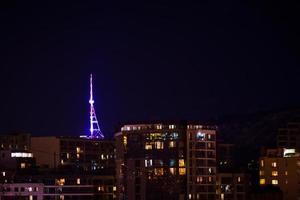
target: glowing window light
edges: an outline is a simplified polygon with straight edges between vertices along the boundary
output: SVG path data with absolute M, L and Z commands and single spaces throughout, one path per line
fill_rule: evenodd
M 261 160 L 260 163 L 261 167 L 264 167 L 264 160 Z
M 169 125 L 169 129 L 175 129 L 175 125 Z
M 163 142 L 161 141 L 156 141 L 155 144 L 155 148 L 158 149 L 163 149 L 164 147 Z
M 176 169 L 174 168 L 169 168 L 170 173 L 171 175 L 175 175 L 176 173 Z
M 98 186 L 98 191 L 104 192 L 104 186 Z
M 148 160 L 145 160 L 145 167 L 151 167 L 152 165 L 152 159 Z
M 160 176 L 164 175 L 164 173 L 163 168 L 155 168 L 154 170 L 154 174 L 158 176 Z
M 80 147 L 76 147 L 76 153 L 80 153 Z
M 80 178 L 77 178 L 76 182 L 79 186 L 80 182 Z
M 162 125 L 156 125 L 156 129 L 162 129 Z
M 265 185 L 265 179 L 263 178 L 264 179 L 260 179 L 260 185 Z
M 117 188 L 115 187 L 117 186 L 113 186 L 113 191 L 115 192 Z
M 273 162 L 271 163 L 272 167 L 277 167 L 277 163 L 275 162 Z
M 241 179 L 240 175 L 237 179 L 237 180 L 240 184 L 241 181 Z
M 178 161 L 179 167 L 185 167 L 185 163 L 184 159 L 179 159 Z
M 26 158 L 33 157 L 33 154 L 32 153 L 20 152 L 13 152 L 12 154 L 11 152 L 11 157 L 22 158 Z
M 21 169 L 27 168 L 26 167 L 26 163 L 21 163 L 20 165 Z
M 56 179 L 56 184 L 62 186 L 65 184 L 65 178 L 59 178 L 61 179 Z
M 260 176 L 263 176 L 264 175 L 264 171 L 260 170 L 259 173 Z
M 205 138 L 205 133 L 199 132 L 197 132 L 196 137 L 198 140 L 202 140 L 202 142 Z
M 278 185 L 278 180 L 277 179 L 273 179 L 272 182 L 273 185 Z
M 186 169 L 184 168 L 179 168 L 179 175 L 185 175 L 186 173 Z
M 123 136 L 123 142 L 124 146 L 127 146 L 127 136 Z
M 174 141 L 170 141 L 169 144 L 169 148 L 173 148 L 176 147 L 176 142 Z
M 278 171 L 272 171 L 272 176 L 278 176 Z
M 145 145 L 145 149 L 148 150 L 152 149 L 152 143 L 150 142 L 146 142 Z

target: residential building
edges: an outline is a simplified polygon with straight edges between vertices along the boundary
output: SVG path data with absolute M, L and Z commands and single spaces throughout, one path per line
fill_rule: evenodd
M 99 173 L 107 175 L 113 175 L 115 172 L 115 164 L 114 160 L 115 154 L 114 142 L 109 140 L 90 139 L 86 138 L 74 137 L 61 137 L 52 136 L 48 137 L 31 137 L 31 149 L 36 159 L 37 165 L 42 167 L 55 168 L 75 168 L 81 171 L 93 171 L 93 173 Z
M 121 132 L 115 133 L 116 145 L 116 155 L 117 199 L 124 199 L 137 200 L 160 199 L 171 200 L 196 199 L 212 200 L 216 198 L 216 192 L 215 188 L 216 178 L 216 126 L 193 125 L 165 123 L 156 123 L 154 124 L 131 124 L 125 125 L 121 128 Z
M 287 123 L 286 127 L 279 128 L 277 138 L 277 147 L 282 148 L 298 149 L 296 150 L 300 151 L 300 122 L 291 122 Z
M 10 133 L 6 134 L 0 134 L 0 150 L 15 150 L 26 151 L 30 149 L 30 134 L 28 133 Z
M 249 189 L 249 175 L 244 173 L 218 173 L 217 176 L 217 182 L 216 180 L 217 188 L 216 192 L 217 194 L 217 199 L 220 200 L 246 200 L 247 198 L 248 193 Z
M 300 195 L 300 184 L 299 186 L 300 178 L 300 154 L 294 149 L 285 149 L 279 148 L 277 149 L 267 149 L 264 153 L 260 158 L 260 168 L 259 172 L 260 178 L 260 182 L 259 180 L 261 186 L 269 185 L 273 185 L 278 187 L 282 190 L 283 194 L 283 200 L 299 199 Z

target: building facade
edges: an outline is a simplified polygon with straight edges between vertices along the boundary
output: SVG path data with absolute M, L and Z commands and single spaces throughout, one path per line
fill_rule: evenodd
M 217 176 L 217 182 L 216 180 L 217 188 L 216 192 L 217 194 L 217 199 L 220 200 L 245 200 L 248 198 L 249 184 L 249 175 L 244 173 L 218 173 Z
M 31 150 L 36 160 L 37 165 L 41 167 L 52 168 L 75 168 L 81 171 L 91 171 L 94 173 L 99 173 L 108 175 L 113 175 L 115 172 L 115 161 L 114 163 L 115 151 L 114 142 L 107 140 L 91 139 L 76 137 L 31 137 Z
M 121 132 L 115 134 L 116 144 L 116 155 L 117 199 L 141 200 L 152 199 L 207 199 L 215 199 L 216 165 L 216 127 L 212 126 L 177 124 L 166 124 L 158 123 L 156 124 L 146 124 L 126 125 L 121 128 Z
M 0 150 L 15 150 L 26 151 L 30 149 L 30 134 L 28 133 L 11 133 L 7 134 L 0 134 Z
M 260 177 L 260 186 L 270 185 L 277 186 L 282 190 L 283 194 L 283 199 L 285 200 L 300 199 L 300 154 L 296 153 L 295 149 L 277 149 L 269 149 L 261 156 L 260 161 L 260 169 L 259 173 Z

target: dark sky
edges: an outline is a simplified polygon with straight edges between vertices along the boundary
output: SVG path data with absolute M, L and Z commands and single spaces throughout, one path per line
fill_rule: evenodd
M 12 130 L 23 130 L 36 134 L 81 134 L 87 131 L 89 124 L 88 108 L 89 88 L 89 74 L 93 72 L 96 111 L 102 128 L 107 135 L 112 135 L 119 122 L 141 120 L 172 119 L 185 119 L 190 120 L 203 119 L 237 113 L 246 113 L 292 105 L 299 105 L 300 96 L 299 87 L 300 38 L 299 33 L 299 4 L 289 1 L 270 1 L 262 0 L 252 1 L 219 0 L 215 1 L 202 1 L 198 4 L 179 3 L 165 4 L 128 3 L 98 4 L 64 2 L 47 4 L 43 1 L 32 3 L 25 1 L 1 3 L 0 10 L 1 34 L 0 53 L 0 133 Z

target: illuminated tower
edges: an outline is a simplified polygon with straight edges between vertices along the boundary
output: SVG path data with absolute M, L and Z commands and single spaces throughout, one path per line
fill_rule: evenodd
M 99 126 L 95 111 L 94 105 L 93 94 L 92 76 L 92 73 L 90 76 L 90 98 L 89 102 L 90 106 L 90 135 L 88 137 L 93 139 L 97 138 L 102 139 L 104 138 L 104 136 L 101 131 Z

